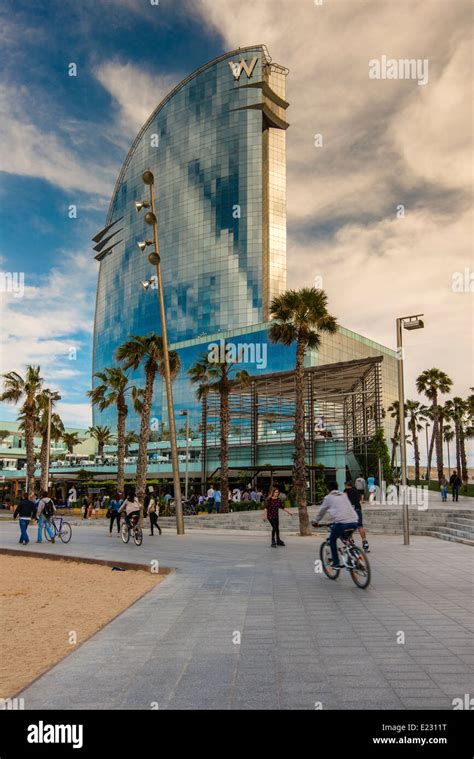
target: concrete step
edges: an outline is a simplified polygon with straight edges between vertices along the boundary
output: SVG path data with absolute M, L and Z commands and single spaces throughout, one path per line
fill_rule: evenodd
M 430 531 L 430 536 L 440 539 L 455 542 L 467 545 L 474 546 L 474 539 L 464 538 L 460 538 L 447 534 L 443 532 Z
M 452 535 L 458 537 L 470 539 L 474 539 L 474 531 L 470 530 L 466 530 L 454 528 L 446 526 L 439 526 L 434 528 L 435 531 L 442 532 L 448 535 Z

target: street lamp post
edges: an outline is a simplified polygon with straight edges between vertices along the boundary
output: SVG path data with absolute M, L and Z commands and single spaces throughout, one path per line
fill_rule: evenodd
M 185 496 L 186 502 L 188 499 L 188 494 L 189 472 L 189 415 L 188 410 L 182 410 L 180 413 L 181 415 L 186 417 L 185 427 L 186 443 L 186 449 L 185 480 Z
M 166 392 L 167 396 L 168 418 L 170 437 L 173 478 L 175 501 L 177 535 L 184 535 L 184 523 L 181 496 L 181 488 L 177 447 L 172 386 L 168 348 L 168 342 L 162 278 L 160 262 L 158 236 L 158 224 L 155 210 L 154 187 L 154 174 L 148 170 L 143 173 L 143 182 L 149 186 L 150 198 L 150 203 L 136 203 L 137 212 L 142 208 L 151 208 L 145 215 L 145 220 L 153 229 L 153 233 L 155 250 L 148 256 L 149 262 L 156 266 L 157 285 L 161 322 L 161 332 L 163 347 L 163 354 Z
M 404 545 L 409 545 L 410 540 L 409 531 L 409 516 L 407 498 L 407 461 L 406 454 L 405 411 L 403 360 L 402 328 L 409 330 L 420 329 L 424 327 L 424 323 L 421 319 L 422 314 L 402 317 L 396 319 L 398 371 L 399 406 L 400 426 L 400 447 L 401 469 L 402 491 L 402 509 L 403 529 Z
M 430 427 L 430 423 L 426 423 L 425 427 L 426 441 L 426 450 L 427 460 L 426 473 L 426 477 L 428 484 L 428 488 L 429 490 L 430 478 L 430 470 L 428 466 L 429 454 L 429 436 L 428 431 Z

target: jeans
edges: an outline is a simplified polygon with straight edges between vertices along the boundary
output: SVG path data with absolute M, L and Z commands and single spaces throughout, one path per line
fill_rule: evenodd
M 19 520 L 19 524 L 21 533 L 20 538 L 20 543 L 25 543 L 25 544 L 29 543 L 29 538 L 27 532 L 28 527 L 29 523 L 30 520 L 25 518 L 20 518 Z
M 132 518 L 137 517 L 137 521 L 141 513 L 138 511 L 134 511 L 127 514 L 125 516 L 125 522 L 131 530 L 132 526 L 131 522 Z
M 276 542 L 280 541 L 279 526 L 279 521 L 278 517 L 274 518 L 268 518 L 268 520 L 272 527 L 272 544 Z
M 329 540 L 329 544 L 331 549 L 332 557 L 333 564 L 339 564 L 339 560 L 337 548 L 337 539 L 341 537 L 346 529 L 358 529 L 358 523 L 334 523 L 332 526 L 330 535 Z
M 154 527 L 158 529 L 160 536 L 162 533 L 162 531 L 158 523 L 158 516 L 156 512 L 150 512 L 149 515 L 150 523 L 151 535 L 154 535 L 153 531 Z
M 220 513 L 220 511 L 221 501 L 219 501 L 215 500 L 216 513 Z
M 209 497 L 208 500 L 207 504 L 208 508 L 208 512 L 209 514 L 213 512 L 212 511 L 214 506 L 215 500 L 213 497 Z
M 445 502 L 447 501 L 447 487 L 442 487 L 441 490 L 442 501 Z
M 457 485 L 453 485 L 452 488 L 452 500 L 458 502 L 459 490 L 459 486 Z
M 54 532 L 50 524 L 48 519 L 41 514 L 38 520 L 37 542 L 41 543 L 42 539 L 43 527 L 45 526 L 48 534 L 51 539 L 54 535 Z
M 117 521 L 117 532 L 120 532 L 120 514 L 117 510 L 112 512 L 110 519 L 109 532 L 112 533 L 113 527 L 115 520 Z

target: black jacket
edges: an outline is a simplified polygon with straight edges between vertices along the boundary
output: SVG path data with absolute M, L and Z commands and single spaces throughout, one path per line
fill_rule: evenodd
M 359 509 L 361 508 L 361 499 L 359 491 L 355 487 L 351 487 L 344 490 L 354 508 Z
M 460 487 L 462 483 L 462 482 L 461 478 L 457 475 L 452 474 L 449 481 L 451 486 Z
M 15 510 L 14 515 L 14 520 L 18 516 L 21 518 L 31 518 L 35 516 L 36 508 L 34 502 L 27 499 L 23 499 L 19 501 L 19 502 Z

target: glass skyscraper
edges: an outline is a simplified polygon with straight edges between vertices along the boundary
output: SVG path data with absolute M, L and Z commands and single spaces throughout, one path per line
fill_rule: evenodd
M 175 412 L 188 409 L 192 427 L 198 429 L 201 409 L 187 378 L 187 370 L 212 342 L 222 337 L 240 343 L 265 346 L 265 362 L 251 356 L 244 368 L 251 374 L 293 369 L 296 349 L 267 342 L 270 300 L 286 289 L 286 166 L 285 143 L 287 124 L 285 90 L 288 69 L 272 62 L 264 45 L 243 48 L 222 55 L 192 73 L 164 98 L 137 135 L 117 179 L 105 226 L 94 238 L 96 257 L 100 262 L 95 320 L 93 374 L 113 365 L 116 348 L 134 334 L 160 333 L 158 298 L 153 286 L 145 292 L 139 283 L 152 278 L 155 270 L 148 261 L 149 247 L 142 253 L 136 244 L 153 236 L 141 213 L 136 213 L 135 202 L 149 198 L 141 176 L 147 168 L 154 173 L 160 251 L 170 349 L 178 350 L 183 368 L 174 385 Z M 319 356 L 307 356 L 310 364 L 345 360 L 384 352 L 383 374 L 389 400 L 396 364 L 391 352 L 346 330 L 333 337 L 324 337 Z M 156 383 L 152 415 L 155 421 L 166 421 L 166 399 L 160 378 Z M 101 412 L 94 408 L 94 424 L 116 425 L 114 408 Z M 138 429 L 139 421 L 130 408 L 128 428 Z

